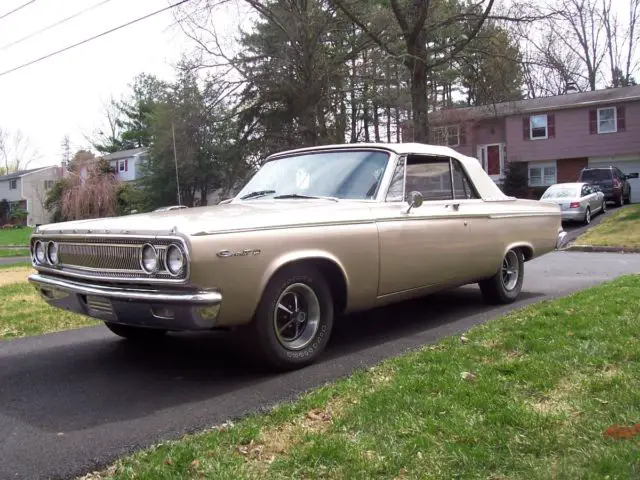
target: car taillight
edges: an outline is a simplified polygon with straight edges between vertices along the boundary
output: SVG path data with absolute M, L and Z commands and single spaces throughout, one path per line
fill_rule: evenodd
M 571 208 L 578 208 L 580 207 L 580 203 L 578 202 L 571 202 L 569 206 Z

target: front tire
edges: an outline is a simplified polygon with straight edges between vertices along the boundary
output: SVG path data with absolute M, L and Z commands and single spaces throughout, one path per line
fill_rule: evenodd
M 108 322 L 104 322 L 107 328 L 113 333 L 119 336 L 127 339 L 136 341 L 153 340 L 163 337 L 167 332 L 167 330 L 132 326 Z
M 304 367 L 316 361 L 323 351 L 329 339 L 334 321 L 334 300 L 328 283 L 319 270 L 310 265 L 295 265 L 290 267 L 286 267 L 275 274 L 266 287 L 251 324 L 247 332 L 256 348 L 258 359 L 271 369 L 283 371 Z
M 616 200 L 616 206 L 620 207 L 624 205 L 624 200 L 623 193 L 620 193 L 619 197 Z
M 479 282 L 479 287 L 484 298 L 488 303 L 499 304 L 508 304 L 514 302 L 520 294 L 522 288 L 524 276 L 524 258 L 521 252 L 517 249 L 512 249 L 507 252 L 502 261 L 501 267 L 496 274 L 489 278 Z

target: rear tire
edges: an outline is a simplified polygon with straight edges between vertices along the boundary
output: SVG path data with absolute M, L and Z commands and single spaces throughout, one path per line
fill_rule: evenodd
M 283 268 L 269 281 L 256 310 L 255 317 L 244 333 L 247 341 L 255 348 L 253 353 L 262 364 L 273 370 L 282 371 L 301 368 L 315 362 L 325 348 L 331 334 L 334 321 L 334 301 L 329 284 L 319 270 L 310 265 L 301 264 Z
M 589 225 L 591 222 L 591 211 L 589 207 L 588 206 L 585 212 L 585 216 L 583 222 L 585 225 Z
M 606 213 L 606 208 L 607 210 L 606 204 L 606 200 L 603 200 L 602 202 L 602 206 L 601 211 L 603 214 Z
M 511 249 L 506 254 L 502 261 L 501 267 L 496 274 L 489 278 L 479 282 L 479 287 L 484 298 L 488 303 L 497 304 L 508 304 L 514 302 L 520 294 L 522 288 L 524 275 L 524 258 L 521 252 L 517 249 Z
M 107 328 L 113 333 L 119 336 L 127 339 L 136 341 L 147 340 L 154 340 L 163 337 L 167 332 L 167 330 L 132 326 L 108 322 L 104 322 Z

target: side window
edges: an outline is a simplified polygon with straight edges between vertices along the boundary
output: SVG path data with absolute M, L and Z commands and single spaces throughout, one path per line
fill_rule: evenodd
M 436 157 L 432 159 L 418 158 L 413 158 L 409 157 L 407 162 L 406 171 L 406 184 L 405 193 L 416 191 L 421 193 L 425 201 L 444 200 L 449 200 L 453 198 L 452 193 L 450 166 L 449 159 L 445 157 Z
M 477 199 L 479 197 L 472 186 L 461 164 L 456 159 L 451 159 L 453 170 L 454 193 L 455 199 Z
M 588 185 L 583 185 L 582 189 L 581 196 L 585 196 L 590 194 L 591 193 L 590 189 Z
M 404 157 L 399 159 L 393 174 L 387 194 L 386 199 L 387 202 L 400 202 L 404 201 L 404 177 L 406 157 Z

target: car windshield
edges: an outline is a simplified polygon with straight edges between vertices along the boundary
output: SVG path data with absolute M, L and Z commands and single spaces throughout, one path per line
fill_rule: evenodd
M 611 170 L 607 169 L 592 169 L 590 170 L 584 170 L 581 176 L 581 180 L 586 182 L 590 182 L 606 180 L 611 180 L 612 175 Z
M 236 198 L 242 199 L 287 198 L 332 197 L 340 199 L 374 199 L 376 195 L 390 156 L 388 152 L 373 150 L 317 152 L 288 156 L 280 159 L 272 160 L 264 164 L 238 194 Z
M 570 187 L 551 187 L 543 194 L 542 199 L 553 198 L 572 198 L 579 197 L 579 188 L 575 187 Z

